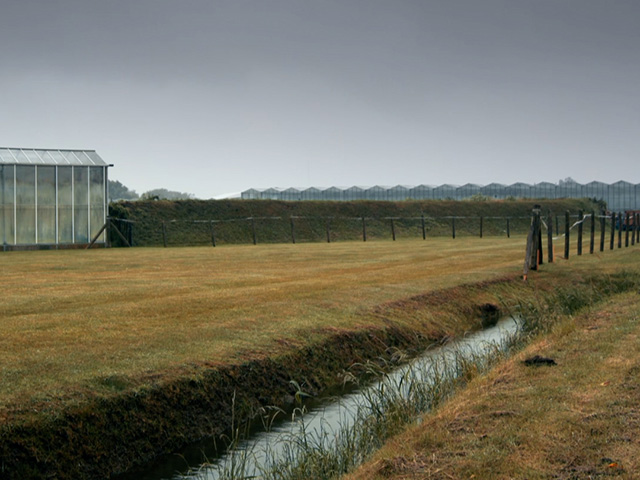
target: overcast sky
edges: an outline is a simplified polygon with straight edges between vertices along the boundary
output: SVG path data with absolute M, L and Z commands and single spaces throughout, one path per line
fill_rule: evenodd
M 209 198 L 250 188 L 328 186 L 542 182 L 571 177 L 580 182 L 625 180 L 640 184 L 640 0 L 0 0 L 0 146 L 96 150 L 112 167 L 109 175 L 140 193 L 161 187 Z

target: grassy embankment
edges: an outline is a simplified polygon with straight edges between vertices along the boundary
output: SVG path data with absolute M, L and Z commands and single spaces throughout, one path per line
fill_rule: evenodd
M 315 201 L 291 202 L 266 200 L 174 201 L 149 201 L 119 202 L 111 206 L 111 216 L 133 220 L 133 241 L 136 246 L 162 246 L 166 238 L 168 246 L 211 245 L 212 219 L 215 239 L 218 244 L 249 244 L 253 242 L 253 224 L 255 229 L 257 243 L 291 243 L 291 217 L 293 219 L 296 242 L 326 242 L 328 225 L 331 241 L 362 240 L 363 231 L 361 218 L 365 217 L 367 239 L 391 239 L 391 218 L 392 218 L 397 239 L 422 238 L 421 215 L 425 216 L 426 236 L 452 236 L 452 216 L 456 216 L 456 236 L 479 236 L 480 217 L 483 217 L 483 235 L 506 236 L 506 218 L 510 218 L 510 229 L 513 234 L 525 234 L 529 226 L 531 210 L 534 204 L 540 204 L 545 215 L 548 211 L 563 217 L 566 210 L 576 217 L 580 209 L 589 212 L 594 209 L 598 212 L 598 205 L 583 199 L 539 200 L 517 200 L 457 201 L 413 201 L 391 202 L 380 201 L 320 202 Z M 115 244 L 121 242 L 114 233 L 112 237 Z M 166 235 L 163 240 L 163 221 Z M 256 217 L 252 224 L 249 217 Z
M 468 478 L 485 479 L 527 478 L 536 479 L 638 478 L 640 467 L 640 448 L 636 440 L 640 434 L 640 341 L 640 292 L 637 281 L 640 271 L 640 252 L 636 249 L 626 259 L 623 276 L 636 283 L 632 290 L 610 296 L 601 296 L 599 302 L 591 304 L 588 298 L 557 296 L 555 309 L 539 300 L 525 302 L 528 317 L 543 325 L 543 332 L 528 347 L 487 374 L 473 380 L 446 404 L 421 418 L 421 422 L 389 440 L 383 448 L 354 473 L 346 476 L 345 480 L 387 480 Z M 528 366 L 523 361 L 536 355 L 553 359 L 557 365 Z M 606 282 L 610 266 L 608 261 L 597 266 L 604 271 L 593 279 L 597 283 Z M 571 304 L 584 307 L 572 314 L 561 314 Z M 553 265 L 542 277 L 565 267 Z

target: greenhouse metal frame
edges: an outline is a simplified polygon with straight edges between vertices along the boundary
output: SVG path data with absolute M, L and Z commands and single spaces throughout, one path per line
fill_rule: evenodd
M 22 247 L 31 247 L 87 245 L 93 238 L 99 244 L 104 244 L 107 238 L 102 230 L 107 219 L 108 209 L 108 164 L 93 150 L 74 150 L 19 148 L 0 147 L 0 237 L 4 250 Z

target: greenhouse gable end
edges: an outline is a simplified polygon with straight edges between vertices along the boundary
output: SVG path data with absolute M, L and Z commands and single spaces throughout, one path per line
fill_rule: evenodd
M 108 202 L 108 165 L 94 150 L 71 150 L 12 148 L 0 147 L 0 240 L 5 250 L 22 247 L 34 247 L 87 245 L 95 236 L 98 244 L 105 244 L 104 232 L 98 235 L 106 221 Z

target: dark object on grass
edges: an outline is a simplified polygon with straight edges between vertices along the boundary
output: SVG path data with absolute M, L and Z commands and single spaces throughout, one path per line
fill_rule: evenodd
M 500 317 L 500 311 L 499 307 L 491 303 L 487 303 L 480 306 L 480 311 L 482 322 L 482 327 L 485 328 L 490 327 L 496 325 Z
M 553 359 L 536 355 L 535 356 L 525 359 L 523 363 L 528 366 L 532 366 L 547 365 L 551 366 L 553 365 L 557 365 L 557 363 Z

